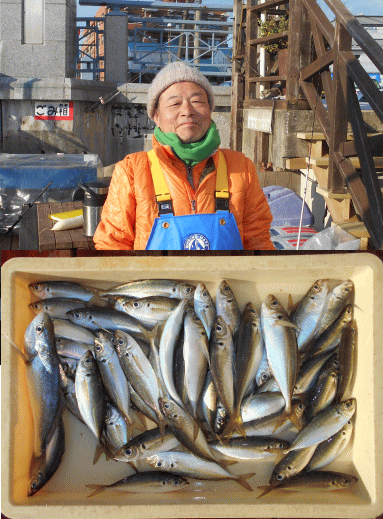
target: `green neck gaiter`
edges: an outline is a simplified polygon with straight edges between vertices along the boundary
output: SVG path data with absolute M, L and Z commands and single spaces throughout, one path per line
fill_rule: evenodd
M 209 129 L 203 139 L 197 142 L 189 143 L 182 143 L 178 136 L 174 133 L 163 133 L 158 126 L 155 128 L 154 133 L 155 138 L 163 145 L 169 145 L 181 160 L 193 166 L 210 156 L 219 145 L 221 141 L 218 131 L 214 122 L 212 121 Z

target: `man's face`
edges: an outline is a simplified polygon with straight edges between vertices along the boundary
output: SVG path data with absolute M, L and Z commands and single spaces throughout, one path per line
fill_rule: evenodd
M 187 143 L 196 142 L 202 139 L 210 127 L 211 121 L 211 112 L 206 91 L 200 86 L 191 82 L 180 82 L 172 85 L 165 90 L 159 98 L 158 106 L 154 114 L 154 120 L 157 126 L 165 133 L 171 132 L 176 134 L 182 142 Z

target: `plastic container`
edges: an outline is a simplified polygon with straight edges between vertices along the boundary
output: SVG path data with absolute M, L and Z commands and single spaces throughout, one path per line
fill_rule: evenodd
M 2 268 L 2 512 L 11 518 L 84 519 L 211 517 L 232 517 L 373 518 L 383 513 L 383 465 L 381 459 L 383 448 L 382 418 L 383 414 L 383 330 L 381 324 L 383 317 L 383 264 L 374 255 L 366 253 L 244 257 L 199 257 L 197 267 L 195 257 L 160 257 L 32 258 L 10 259 Z M 184 493 L 156 494 L 101 493 L 89 499 L 85 484 L 109 484 L 133 472 L 126 464 L 101 459 L 96 465 L 92 464 L 96 443 L 85 427 L 65 411 L 66 451 L 59 469 L 43 489 L 30 499 L 26 496 L 28 467 L 31 451 L 32 420 L 27 396 L 23 363 L 9 341 L 8 337 L 22 348 L 25 329 L 34 316 L 27 306 L 33 299 L 28 288 L 28 283 L 46 279 L 75 280 L 106 288 L 126 281 L 148 277 L 184 279 L 204 282 L 214 298 L 219 281 L 226 279 L 234 291 L 241 309 L 250 300 L 258 307 L 267 294 L 272 293 L 286 306 L 290 293 L 295 303 L 304 294 L 316 279 L 330 277 L 337 280 L 352 279 L 355 285 L 355 317 L 358 327 L 359 340 L 357 373 L 353 395 L 358 400 L 355 433 L 351 445 L 329 468 L 358 476 L 358 483 L 348 490 L 332 492 L 278 493 L 272 492 L 259 499 L 260 491 L 257 486 L 266 485 L 273 467 L 273 461 L 233 465 L 229 470 L 257 473 L 248 481 L 254 490 L 250 492 L 234 482 L 193 482 Z
M 263 191 L 267 198 L 273 218 L 271 225 L 272 227 L 295 226 L 299 226 L 302 208 L 302 198 L 293 191 L 285 187 L 279 186 L 268 186 L 263 188 Z M 307 204 L 305 202 L 303 212 L 302 225 L 308 227 L 314 225 L 314 217 Z
M 270 234 L 271 240 L 276 248 L 276 249 L 281 250 L 297 250 L 296 248 L 298 241 L 299 231 L 299 227 L 295 226 L 287 226 L 277 227 L 272 226 L 270 229 Z M 307 227 L 302 227 L 300 236 L 299 247 L 301 250 L 306 242 L 311 238 L 317 234 L 317 232 L 315 229 Z

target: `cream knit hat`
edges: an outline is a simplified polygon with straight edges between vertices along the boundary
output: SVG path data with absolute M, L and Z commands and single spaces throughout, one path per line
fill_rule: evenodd
M 207 94 L 210 108 L 212 112 L 215 105 L 213 90 L 208 80 L 198 69 L 191 67 L 180 61 L 171 62 L 159 71 L 153 80 L 148 90 L 147 97 L 147 111 L 150 118 L 153 119 L 155 109 L 156 109 L 159 97 L 167 88 L 176 83 L 181 82 L 193 82 L 204 88 Z

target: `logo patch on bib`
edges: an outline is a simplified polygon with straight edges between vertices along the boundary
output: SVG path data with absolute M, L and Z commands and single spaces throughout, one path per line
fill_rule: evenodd
M 198 233 L 194 233 L 194 234 L 189 235 L 184 242 L 183 250 L 210 250 L 210 244 L 208 239 L 202 234 Z

